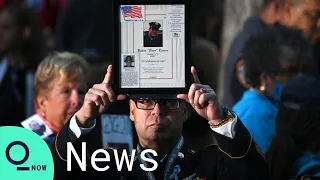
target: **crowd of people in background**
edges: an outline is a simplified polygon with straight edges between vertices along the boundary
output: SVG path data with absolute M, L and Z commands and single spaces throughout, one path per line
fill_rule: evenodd
M 224 0 L 191 0 L 191 65 L 195 67 L 201 83 L 210 86 L 217 94 L 224 93 L 223 99 L 219 99 L 220 104 L 229 108 L 243 124 L 251 135 L 256 146 L 265 158 L 272 180 L 320 177 L 320 102 L 320 47 L 320 0 L 263 0 L 263 6 L 258 15 L 249 18 L 234 38 L 224 61 L 221 55 L 221 43 Z M 87 91 L 96 84 L 104 80 L 108 65 L 112 64 L 112 55 L 114 48 L 112 43 L 113 31 L 112 0 L 0 0 L 0 126 L 19 126 L 32 130 L 37 133 L 49 144 L 53 145 L 56 137 L 82 105 Z M 182 135 L 193 150 L 197 151 L 218 143 L 215 132 L 209 127 L 207 119 L 188 106 L 188 118 L 183 124 Z M 123 99 L 112 104 L 104 113 L 109 114 L 130 114 L 129 99 Z M 101 128 L 97 122 L 94 133 L 88 136 L 96 139 L 89 148 L 95 149 L 102 148 L 99 132 Z M 134 144 L 138 143 L 138 136 L 133 128 Z M 219 93 L 219 80 L 223 80 L 223 91 Z M 224 74 L 219 77 L 222 66 Z M 30 125 L 29 120 L 37 122 Z

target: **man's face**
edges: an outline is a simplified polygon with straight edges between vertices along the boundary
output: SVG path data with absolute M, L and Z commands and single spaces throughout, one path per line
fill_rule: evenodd
M 298 0 L 300 1 L 295 4 L 286 4 L 284 7 L 284 21 L 285 25 L 299 29 L 303 31 L 306 37 L 312 40 L 316 37 L 319 32 L 318 25 L 319 20 L 320 16 L 320 1 L 318 0 Z
M 149 30 L 149 35 L 153 37 L 159 36 L 158 35 L 158 30 L 154 29 L 156 28 L 150 27 Z
M 178 137 L 181 135 L 184 120 L 186 119 L 184 108 L 184 104 L 180 101 L 180 105 L 176 106 L 177 101 L 167 102 L 163 101 L 159 103 L 155 104 L 154 109 L 146 110 L 140 109 L 146 107 L 153 107 L 154 101 L 148 100 L 137 100 L 139 101 L 130 100 L 130 119 L 134 122 L 136 130 L 140 140 L 147 141 L 157 141 L 166 140 Z M 168 107 L 177 107 L 174 109 Z

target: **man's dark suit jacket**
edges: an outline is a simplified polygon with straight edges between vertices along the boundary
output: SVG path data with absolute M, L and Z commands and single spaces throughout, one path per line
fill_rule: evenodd
M 156 37 L 152 39 L 149 37 L 148 33 L 144 35 L 144 47 L 163 47 L 163 38 L 162 34 L 160 34 Z
M 228 180 L 232 179 L 243 180 L 252 180 L 257 179 L 261 180 L 268 179 L 268 172 L 267 165 L 263 157 L 258 152 L 254 142 L 251 136 L 239 119 L 236 128 L 236 135 L 234 139 L 229 138 L 218 134 L 216 136 L 218 144 L 210 146 L 206 149 L 195 152 L 189 149 L 186 143 L 181 150 L 182 156 L 177 157 L 173 167 L 180 164 L 181 170 L 179 174 L 179 179 L 183 179 L 189 177 L 210 180 Z M 79 155 L 82 155 L 81 146 L 82 142 L 89 142 L 94 140 L 94 137 L 89 135 L 81 136 L 78 140 L 69 127 L 69 123 L 67 123 L 63 130 L 57 135 L 55 143 L 53 147 L 51 147 L 53 156 L 55 161 L 55 176 L 57 180 L 60 175 L 60 179 L 77 178 L 101 180 L 108 179 L 147 180 L 147 178 L 144 171 L 140 167 L 140 162 L 135 158 L 132 171 L 127 171 L 124 166 L 122 171 L 118 172 L 115 165 L 114 152 L 112 149 L 106 149 L 110 156 L 110 163 L 97 163 L 97 167 L 106 167 L 108 164 L 111 168 L 106 171 L 98 172 L 92 168 L 90 159 L 93 152 L 87 151 L 87 171 L 85 172 L 80 171 L 80 169 L 74 158 L 71 159 L 72 165 L 72 172 L 65 173 L 66 169 L 67 147 L 67 142 L 72 142 Z M 168 158 L 164 158 L 163 162 L 158 162 L 159 164 L 158 169 L 154 172 L 156 179 L 163 179 L 163 171 Z M 121 152 L 119 152 L 120 156 L 121 158 Z

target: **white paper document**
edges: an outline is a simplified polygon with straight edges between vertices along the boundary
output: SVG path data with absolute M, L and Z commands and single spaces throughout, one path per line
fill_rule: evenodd
M 184 5 L 125 5 L 120 6 L 121 36 L 121 88 L 185 88 L 185 9 Z

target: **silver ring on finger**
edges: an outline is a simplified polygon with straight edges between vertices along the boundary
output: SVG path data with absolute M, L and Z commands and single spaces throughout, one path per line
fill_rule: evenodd
M 200 92 L 203 93 L 207 92 L 206 91 L 205 88 L 200 88 Z

